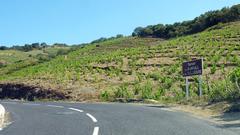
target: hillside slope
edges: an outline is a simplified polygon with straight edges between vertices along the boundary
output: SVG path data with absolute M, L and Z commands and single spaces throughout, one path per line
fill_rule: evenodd
M 40 49 L 34 49 L 30 51 L 21 51 L 14 49 L 0 50 L 0 75 L 8 74 L 17 70 L 19 70 L 22 68 L 23 68 L 41 63 L 49 60 L 57 56 L 57 55 L 61 55 L 66 54 L 71 51 L 71 47 L 63 47 L 51 46 L 53 47 L 48 47 Z
M 48 62 L 24 68 L 20 70 L 0 76 L 0 83 L 23 83 L 29 85 L 33 85 L 45 88 L 49 88 L 63 93 L 68 96 L 73 100 L 79 101 L 93 99 L 113 100 L 117 98 L 132 98 L 143 99 L 150 98 L 159 100 L 162 99 L 171 99 L 178 100 L 184 98 L 184 79 L 181 74 L 181 66 L 182 62 L 196 58 L 204 57 L 204 66 L 203 85 L 204 93 L 208 98 L 220 86 L 216 84 L 223 84 L 222 80 L 226 79 L 231 71 L 240 65 L 240 22 L 233 22 L 235 23 L 222 24 L 212 27 L 198 34 L 177 38 L 165 41 L 159 39 L 149 38 L 136 38 L 131 37 L 116 39 L 96 44 L 91 44 L 68 54 L 64 56 L 60 56 Z M 198 93 L 197 83 L 191 83 L 191 96 L 196 97 Z M 197 77 L 192 78 L 197 82 Z

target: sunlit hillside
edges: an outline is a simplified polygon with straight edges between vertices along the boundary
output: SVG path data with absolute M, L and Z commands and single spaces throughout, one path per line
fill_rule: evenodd
M 160 100 L 165 99 L 180 100 L 184 98 L 185 94 L 185 81 L 181 73 L 181 68 L 182 62 L 197 58 L 203 57 L 204 61 L 203 87 L 204 95 L 212 100 L 221 100 L 216 93 L 216 89 L 225 89 L 223 83 L 228 83 L 227 90 L 232 90 L 233 84 L 228 81 L 229 75 L 236 67 L 240 66 L 240 22 L 232 22 L 234 23 L 220 24 L 212 27 L 200 33 L 168 40 L 164 40 L 153 38 L 146 38 L 126 37 L 88 45 L 81 48 L 66 55 L 59 56 L 47 62 L 32 66 L 28 66 L 15 71 L 2 73 L 0 77 L 1 83 L 11 82 L 12 83 L 23 83 L 29 85 L 33 85 L 51 89 L 62 92 L 74 100 L 84 100 L 91 99 L 112 100 L 120 98 L 129 99 L 153 99 Z M 198 92 L 197 77 L 191 79 L 196 83 L 191 83 L 190 88 L 192 97 L 197 97 Z

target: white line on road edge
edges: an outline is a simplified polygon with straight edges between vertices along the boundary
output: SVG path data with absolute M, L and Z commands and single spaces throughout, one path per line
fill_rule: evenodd
M 99 129 L 99 127 L 95 127 L 93 133 L 93 135 L 98 135 Z
M 97 121 L 96 118 L 91 115 L 92 114 L 86 113 L 87 116 L 91 118 L 94 123 L 98 122 Z
M 1 131 L 4 125 L 5 109 L 0 103 L 0 129 Z
M 65 108 L 63 106 L 53 105 L 46 105 L 46 106 L 50 107 L 61 108 Z
M 68 109 L 80 112 L 83 112 L 83 110 L 81 110 L 74 108 L 68 108 Z

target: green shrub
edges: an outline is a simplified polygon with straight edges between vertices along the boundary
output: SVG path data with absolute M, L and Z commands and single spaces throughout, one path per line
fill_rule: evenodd
M 217 63 L 220 59 L 221 58 L 220 55 L 214 55 L 212 59 L 213 64 L 214 63 Z
M 233 56 L 231 61 L 235 63 L 238 63 L 239 59 L 237 55 L 235 55 Z
M 64 55 L 69 53 L 69 50 L 65 49 L 59 49 L 56 54 L 57 55 Z
M 160 80 L 160 81 L 165 89 L 170 89 L 173 83 L 173 79 L 168 77 L 163 76 Z
M 152 94 L 153 88 L 152 83 L 149 81 L 147 81 L 142 88 L 142 99 L 151 99 L 152 98 Z
M 144 78 L 142 74 L 141 73 L 137 73 L 137 78 L 139 82 L 143 82 L 142 81 Z
M 222 83 L 216 83 L 212 88 L 210 91 L 210 95 L 208 96 L 210 96 L 210 100 L 214 102 L 222 101 L 222 100 L 226 99 L 227 95 L 226 96 L 225 85 Z
M 211 88 L 210 93 L 209 92 L 210 101 L 214 102 L 225 101 L 236 101 L 234 100 L 239 99 L 240 95 L 239 91 L 238 91 L 234 85 L 235 84 L 230 81 L 231 80 L 226 80 L 224 81 L 219 81 L 214 84 Z
M 128 89 L 126 84 L 122 84 L 124 85 L 119 86 L 114 93 L 114 97 L 117 98 L 124 98 L 128 99 L 133 97 L 133 96 L 132 92 Z
M 50 57 L 48 55 L 42 54 L 37 54 L 36 57 L 40 62 L 42 61 L 46 61 L 50 60 Z
M 174 73 L 176 73 L 177 70 L 180 65 L 176 64 L 172 66 L 171 66 L 168 71 L 168 75 L 170 75 Z
M 135 84 L 133 89 L 134 93 L 134 95 L 139 95 L 140 91 L 141 91 L 141 87 L 139 83 Z
M 109 101 L 110 95 L 108 91 L 103 91 L 102 93 L 101 91 L 100 98 L 104 101 Z
M 172 90 L 174 93 L 174 99 L 177 101 L 179 101 L 185 97 L 185 93 L 181 90 L 172 89 L 174 90 Z
M 216 64 L 215 65 L 214 63 L 210 69 L 210 73 L 213 74 L 215 73 L 217 69 Z
M 153 80 L 158 81 L 161 77 L 160 73 L 156 72 L 148 74 L 148 77 L 152 78 Z
M 233 84 L 234 82 L 236 86 L 239 91 L 240 91 L 240 87 L 239 89 L 240 85 L 240 68 L 238 68 L 234 70 L 230 75 L 230 79 Z
M 154 99 L 158 100 L 163 96 L 165 95 L 165 89 L 164 89 L 160 87 L 159 87 L 157 91 L 154 95 Z

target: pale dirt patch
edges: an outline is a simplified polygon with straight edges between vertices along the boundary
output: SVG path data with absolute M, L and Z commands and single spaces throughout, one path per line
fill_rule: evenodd
M 154 67 L 148 66 L 150 67 L 144 67 L 138 68 L 137 72 L 138 70 L 138 72 L 148 74 L 159 69 L 158 67 Z
M 123 58 L 122 70 L 128 71 L 127 70 L 129 69 L 129 65 L 128 67 L 129 63 L 129 59 L 127 58 Z
M 213 111 L 212 110 L 200 107 L 196 107 L 188 105 L 176 105 L 178 106 L 169 107 L 172 109 L 176 111 L 180 111 L 184 112 L 189 113 L 197 117 L 202 118 L 208 119 L 212 117 L 219 115 Z
M 176 59 L 174 58 L 165 57 L 161 57 L 157 58 L 156 57 L 152 58 L 148 58 L 147 60 L 145 60 L 142 58 L 137 61 L 137 64 L 141 64 L 142 63 L 146 65 L 151 65 L 158 64 L 162 65 L 160 64 L 164 65 L 168 65 L 175 64 Z
M 116 62 L 106 62 L 104 63 L 94 63 L 90 64 L 92 67 L 101 68 L 116 67 L 118 67 L 118 66 Z
M 170 109 L 174 111 L 178 111 L 185 112 L 195 117 L 211 122 L 223 127 L 227 125 L 231 126 L 238 125 L 240 124 L 240 112 L 236 112 L 226 113 L 226 109 L 229 108 L 230 104 L 225 102 L 219 102 L 221 103 L 211 104 L 213 105 L 200 106 L 184 105 L 175 105 L 169 108 Z

